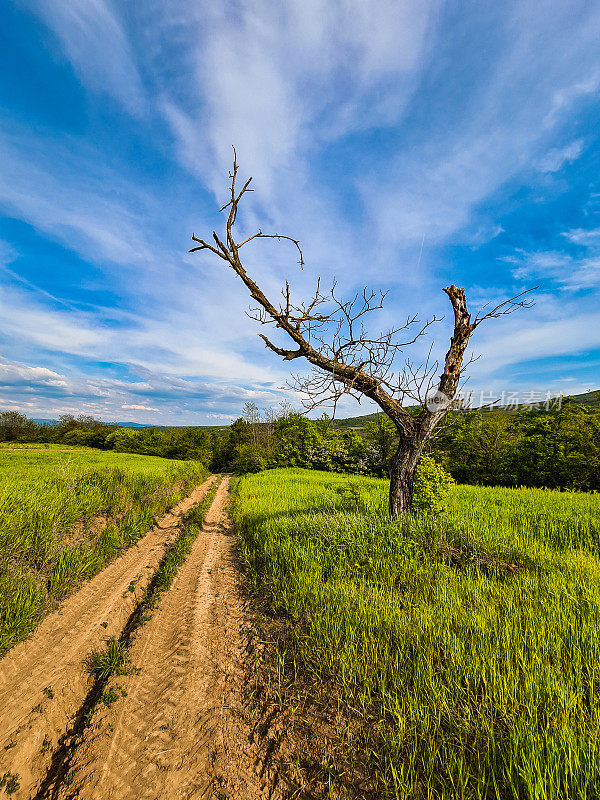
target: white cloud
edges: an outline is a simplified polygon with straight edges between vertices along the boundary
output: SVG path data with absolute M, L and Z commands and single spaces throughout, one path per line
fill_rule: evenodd
M 538 163 L 538 167 L 542 172 L 549 173 L 557 172 L 564 166 L 578 159 L 583 151 L 584 142 L 581 138 L 562 147 L 553 148 L 544 155 Z
M 600 228 L 590 229 L 585 229 L 580 228 L 576 229 L 572 229 L 563 233 L 562 235 L 574 244 L 585 246 L 590 246 L 594 245 L 600 248 Z
M 83 314 L 77 315 L 63 311 L 54 310 L 32 300 L 22 293 L 0 286 L 0 318 L 2 318 L 2 333 L 37 345 L 44 348 L 61 352 L 85 354 L 92 352 L 94 348 L 101 346 L 104 338 L 101 331 L 96 328 L 91 318 Z
M 156 408 L 143 405 L 135 404 L 125 404 L 121 406 L 123 409 L 136 410 L 145 411 L 158 412 L 160 409 Z
M 425 2 L 382 0 L 375 9 L 358 0 L 298 0 L 279 6 L 276 14 L 268 0 L 246 0 L 237 5 L 234 17 L 227 7 L 212 3 L 177 3 L 179 14 L 187 14 L 188 58 L 184 65 L 195 74 L 196 107 L 183 112 L 177 99 L 165 97 L 164 110 L 179 143 L 182 164 L 204 175 L 220 190 L 222 171 L 229 167 L 232 142 L 238 146 L 242 163 L 254 174 L 264 193 L 273 192 L 275 177 L 294 163 L 294 171 L 302 172 L 306 158 L 319 142 L 393 121 L 415 88 L 414 78 L 431 43 L 431 32 L 440 3 L 436 0 Z M 169 19 L 174 9 L 170 3 L 157 8 L 162 17 Z M 190 106 L 190 93 L 186 90 L 184 100 Z
M 21 363 L 6 361 L 0 361 L 0 386 L 31 385 L 38 388 L 42 385 L 53 387 L 66 387 L 66 383 L 65 376 L 44 367 L 32 367 Z
M 504 260 L 514 265 L 513 274 L 517 280 L 549 280 L 566 290 L 577 291 L 594 288 L 600 285 L 600 253 L 587 254 L 583 256 L 575 255 L 560 251 L 538 251 L 530 252 L 518 249 L 513 256 L 504 257 Z
M 544 126 L 548 128 L 552 127 L 556 122 L 560 114 L 563 114 L 571 108 L 575 102 L 590 95 L 595 94 L 600 86 L 600 69 L 596 68 L 592 73 L 581 80 L 577 80 L 570 84 L 557 90 L 553 95 L 551 107 L 544 120 Z M 594 28 L 590 25 L 590 33 L 594 36 Z
M 0 203 L 11 212 L 91 260 L 108 260 L 121 264 L 151 266 L 165 254 L 155 252 L 156 243 L 143 237 L 151 204 L 158 215 L 159 201 L 123 177 L 118 170 L 104 163 L 101 153 L 67 137 L 58 140 L 50 135 L 45 138 L 43 152 L 39 148 L 37 138 L 31 130 L 18 125 L 5 123 L 0 130 Z
M 513 320 L 509 325 L 505 319 L 501 330 L 495 329 L 477 337 L 473 343 L 473 348 L 482 358 L 472 366 L 471 372 L 475 381 L 480 381 L 486 376 L 501 372 L 507 367 L 515 368 L 519 363 L 543 358 L 574 355 L 596 348 L 600 348 L 600 312 L 587 312 L 573 317 L 565 315 L 559 318 L 547 319 Z M 582 331 L 586 331 L 586 335 L 582 337 Z
M 144 111 L 144 95 L 141 81 L 128 38 L 115 10 L 109 0 L 20 0 L 40 17 L 59 39 L 65 54 L 82 81 L 96 91 L 111 94 L 123 105 L 128 112 L 137 115 Z

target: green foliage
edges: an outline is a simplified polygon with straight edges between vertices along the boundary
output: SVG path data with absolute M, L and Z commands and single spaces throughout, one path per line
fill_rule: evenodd
M 268 461 L 264 452 L 258 445 L 251 442 L 247 442 L 240 445 L 236 450 L 235 457 L 231 466 L 232 470 L 238 474 L 253 473 L 266 469 Z
M 117 699 L 118 701 L 119 696 L 115 690 L 111 688 L 103 692 L 100 698 L 101 701 L 105 706 L 110 707 Z
M 331 503 L 349 480 L 343 476 L 305 470 L 274 470 L 240 479 L 235 511 L 249 586 L 266 597 L 272 609 L 289 615 L 289 634 L 314 677 L 333 678 L 343 699 L 356 710 L 362 709 L 370 738 L 358 745 L 373 756 L 373 770 L 393 797 L 481 800 L 578 798 L 592 800 L 600 795 L 600 518 L 600 495 L 543 490 L 453 486 L 441 516 L 409 515 L 391 523 L 387 518 L 387 481 L 353 477 L 362 488 L 359 505 Z
M 423 456 L 420 460 L 415 471 L 413 501 L 413 509 L 414 513 L 439 514 L 446 510 L 451 487 L 454 483 L 452 476 L 448 473 L 431 457 Z
M 463 412 L 451 415 L 446 426 L 436 438 L 429 443 L 426 455 L 434 458 L 459 482 L 487 485 L 530 486 L 583 490 L 600 489 L 600 414 L 592 408 L 566 400 L 561 407 L 548 410 L 522 410 L 516 414 Z M 384 477 L 388 474 L 391 459 L 397 447 L 397 433 L 391 421 L 381 414 L 368 422 L 360 434 L 354 430 L 336 431 L 328 419 L 313 420 L 296 413 L 289 413 L 269 426 L 251 425 L 241 419 L 236 421 L 221 442 L 216 442 L 211 468 L 216 471 L 234 470 L 241 473 L 276 467 L 300 467 L 335 472 Z
M 430 450 L 452 474 L 457 481 L 486 485 L 529 486 L 583 490 L 600 490 L 600 413 L 588 406 L 572 402 L 566 399 L 560 408 L 543 411 L 524 409 L 512 415 L 497 412 L 479 413 L 459 413 L 452 416 L 447 426 L 432 444 Z
M 125 660 L 125 644 L 114 638 L 110 638 L 106 643 L 105 647 L 92 652 L 88 658 L 87 665 L 89 672 L 102 681 L 106 681 L 108 677 L 117 672 L 122 671 Z
M 98 573 L 107 561 L 138 540 L 153 524 L 154 515 L 160 515 L 189 492 L 192 487 L 209 475 L 207 470 L 198 463 L 89 451 L 75 453 L 52 449 L 41 451 L 0 449 L 0 655 L 30 632 L 44 613 L 69 594 L 84 580 Z
M 245 416 L 228 426 L 210 430 L 192 427 L 131 429 L 102 424 L 90 417 L 65 415 L 58 426 L 37 425 L 16 412 L 0 412 L 0 442 L 45 442 L 60 443 L 69 448 L 91 447 L 125 453 L 151 455 L 167 458 L 199 460 L 214 472 L 232 471 L 242 474 L 280 467 L 300 467 L 342 473 L 386 477 L 397 445 L 397 431 L 384 414 L 333 422 L 325 416 L 315 420 L 287 409 L 277 420 L 272 414 L 262 418 L 255 404 L 246 404 Z M 596 393 L 581 396 L 583 403 L 566 398 L 561 406 L 545 410 L 524 408 L 513 414 L 497 411 L 452 413 L 445 428 L 427 445 L 426 455 L 433 456 L 458 482 L 482 485 L 533 486 L 579 490 L 600 490 L 600 413 L 597 408 Z M 417 415 L 419 408 L 410 408 L 409 413 Z M 360 425 L 358 429 L 348 428 L 348 423 Z
M 181 459 L 196 459 L 207 465 L 210 461 L 214 447 L 215 435 L 201 429 L 190 427 L 180 428 L 144 428 L 140 429 L 118 428 L 107 434 L 105 442 L 105 446 L 116 451 Z
M 398 437 L 396 429 L 393 423 L 384 414 L 379 414 L 376 419 L 368 422 L 365 427 L 364 431 L 366 440 L 370 443 L 373 453 L 374 468 L 373 473 L 379 477 L 383 477 L 388 475 L 391 460 L 398 446 Z
M 35 423 L 27 418 L 26 416 L 15 411 L 4 411 L 0 413 L 0 442 L 9 442 L 29 438 L 34 435 L 36 427 Z

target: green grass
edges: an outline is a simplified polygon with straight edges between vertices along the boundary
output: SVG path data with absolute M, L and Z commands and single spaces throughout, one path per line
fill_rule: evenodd
M 87 663 L 88 671 L 100 680 L 105 681 L 114 673 L 118 671 L 123 665 L 125 660 L 125 644 L 112 636 L 106 643 L 104 647 L 93 651 L 89 656 Z
M 42 451 L 1 449 L 0 454 L 0 655 L 30 632 L 44 614 L 75 589 L 84 580 L 98 573 L 109 560 L 139 539 L 153 525 L 154 517 L 163 513 L 188 493 L 193 486 L 207 477 L 207 471 L 201 464 L 134 455 L 82 450 L 67 453 L 55 447 Z
M 454 490 L 447 513 L 437 519 L 407 518 L 393 524 L 386 519 L 386 482 L 298 470 L 277 470 L 242 478 L 237 491 L 236 514 L 250 586 L 267 597 L 273 609 L 291 615 L 290 629 L 305 663 L 319 676 L 333 676 L 347 702 L 362 710 L 368 735 L 363 752 L 370 752 L 373 771 L 392 797 L 404 798 L 533 798 L 543 800 L 598 798 L 600 789 L 600 495 L 458 486 Z M 342 487 L 360 482 L 360 499 Z

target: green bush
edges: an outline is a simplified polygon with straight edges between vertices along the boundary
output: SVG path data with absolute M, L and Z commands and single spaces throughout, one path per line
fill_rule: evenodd
M 266 459 L 258 446 L 252 443 L 247 443 L 239 446 L 238 451 L 232 466 L 234 471 L 239 474 L 254 473 L 259 472 L 267 468 L 267 463 Z
M 451 475 L 444 470 L 434 459 L 428 456 L 423 456 L 420 460 L 415 471 L 413 501 L 413 509 L 415 513 L 439 514 L 446 510 L 446 506 L 451 486 L 455 483 Z

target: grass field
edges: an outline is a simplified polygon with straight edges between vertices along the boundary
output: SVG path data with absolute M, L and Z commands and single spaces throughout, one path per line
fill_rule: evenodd
M 68 450 L 52 448 L 0 449 L 0 655 L 31 631 L 43 615 L 83 581 L 100 571 L 106 562 L 139 539 L 152 525 L 154 516 L 162 513 L 187 494 L 192 487 L 207 476 L 207 470 L 195 462 L 182 462 L 151 457 L 86 450 Z
M 240 528 L 242 556 L 252 588 L 267 596 L 273 609 L 291 615 L 290 630 L 303 659 L 320 676 L 333 676 L 347 702 L 362 713 L 369 736 L 361 748 L 370 755 L 372 771 L 391 796 L 402 798 L 535 798 L 541 800 L 597 798 L 600 794 L 600 495 L 457 486 L 446 514 L 436 519 L 410 518 L 391 524 L 386 518 L 386 482 L 299 470 L 276 470 L 242 478 L 237 489 L 236 512 Z

